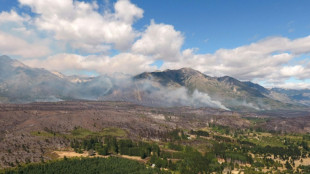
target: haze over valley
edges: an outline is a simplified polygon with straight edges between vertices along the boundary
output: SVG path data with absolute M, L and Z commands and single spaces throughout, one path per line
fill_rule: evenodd
M 40 173 L 67 174 L 138 174 L 292 174 L 310 174 L 310 19 L 310 1 L 305 0 L 295 1 L 288 0 L 276 1 L 261 0 L 241 1 L 206 0 L 202 1 L 174 0 L 103 0 L 0 0 L 0 174 Z
M 248 110 L 257 111 L 283 109 L 302 110 L 307 108 L 310 100 L 309 96 L 309 90 L 289 90 L 278 88 L 268 89 L 249 81 L 240 81 L 234 78 L 228 76 L 220 77 L 212 77 L 190 68 L 183 68 L 176 70 L 170 70 L 151 72 L 146 72 L 133 76 L 124 74 L 112 76 L 104 75 L 106 76 L 85 77 L 76 75 L 68 76 L 62 74 L 58 72 L 51 72 L 44 69 L 32 68 L 24 64 L 17 60 L 12 59 L 7 56 L 1 56 L 0 98 L 2 103 L 19 103 L 65 101 L 80 100 L 107 101 L 123 101 L 130 102 L 147 106 L 160 107 L 185 106 L 191 106 L 196 108 L 203 107 L 219 108 L 225 110 Z

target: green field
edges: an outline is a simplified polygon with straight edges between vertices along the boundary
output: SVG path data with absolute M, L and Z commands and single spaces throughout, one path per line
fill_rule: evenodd
M 284 134 L 259 131 L 252 128 L 236 129 L 218 125 L 210 125 L 207 127 L 197 130 L 175 129 L 163 135 L 164 139 L 155 142 L 150 140 L 146 141 L 129 139 L 127 132 L 122 129 L 112 127 L 103 129 L 97 132 L 78 127 L 68 133 L 57 133 L 50 131 L 37 131 L 30 133 L 34 136 L 40 136 L 48 139 L 54 137 L 65 138 L 69 140 L 71 148 L 75 151 L 75 154 L 82 154 L 91 151 L 98 155 L 105 156 L 109 155 L 114 156 L 131 156 L 136 160 L 146 163 L 134 169 L 140 171 L 137 173 L 154 173 L 167 172 L 184 174 L 191 173 L 220 173 L 224 172 L 265 173 L 305 173 L 309 170 L 310 154 L 310 149 L 309 144 L 310 138 L 309 134 Z M 34 167 L 23 167 L 9 172 L 27 171 L 31 168 L 49 168 L 44 164 L 38 164 Z M 251 118 L 250 121 L 254 125 L 266 120 L 265 119 Z M 120 169 L 121 172 L 127 173 L 134 172 L 130 170 Z M 67 164 L 67 161 L 57 162 L 57 165 Z M 89 167 L 95 167 L 91 163 Z M 153 165 L 154 169 L 148 169 Z M 109 169 L 105 167 L 102 171 Z M 132 166 L 137 166 L 133 162 Z M 125 165 L 128 162 L 124 161 Z
M 35 131 L 31 132 L 31 135 L 36 136 L 47 137 L 52 137 L 56 136 L 69 138 L 70 139 L 74 138 L 78 138 L 82 139 L 91 136 L 102 136 L 102 137 L 106 136 L 125 137 L 127 136 L 127 132 L 125 130 L 117 128 L 112 128 L 114 127 L 109 128 L 105 128 L 102 130 L 98 132 L 94 132 L 83 128 L 78 127 L 73 130 L 68 134 L 51 132 L 45 131 Z

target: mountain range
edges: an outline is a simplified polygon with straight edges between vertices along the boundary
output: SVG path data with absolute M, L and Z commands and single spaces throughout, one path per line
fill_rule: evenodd
M 22 63 L 7 56 L 0 56 L 0 103 L 19 103 L 49 101 L 76 100 L 98 100 L 121 101 L 126 101 L 149 106 L 158 106 L 162 107 L 179 106 L 208 107 L 218 108 L 228 110 L 265 110 L 288 109 L 296 109 L 310 106 L 310 89 L 298 90 L 291 90 L 278 88 L 268 89 L 260 85 L 248 81 L 244 82 L 228 76 L 220 77 L 212 77 L 190 68 L 184 68 L 176 70 L 169 70 L 154 72 L 146 72 L 133 76 L 126 75 L 106 76 L 89 77 L 73 76 L 67 76 L 58 72 L 51 72 L 44 69 L 32 68 Z

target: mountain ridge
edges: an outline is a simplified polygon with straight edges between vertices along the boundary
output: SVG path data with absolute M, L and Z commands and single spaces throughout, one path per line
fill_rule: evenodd
M 264 91 L 269 91 L 269 90 L 257 84 L 247 82 L 243 82 L 236 79 L 232 77 L 227 76 L 221 77 L 211 77 L 200 72 L 186 67 L 186 71 L 191 72 L 191 75 L 184 74 L 185 69 L 173 70 L 167 70 L 160 72 L 155 72 L 143 73 L 134 77 L 134 79 L 139 80 L 145 79 L 154 81 L 159 83 L 167 87 L 172 86 L 177 87 L 184 86 L 191 92 L 197 91 L 208 94 L 211 98 L 222 103 L 226 106 L 228 106 L 233 109 L 238 109 L 242 108 L 249 107 L 256 110 L 265 109 L 269 109 L 269 105 L 274 108 L 287 107 L 289 102 L 284 102 L 276 100 L 272 99 L 268 92 L 263 93 L 257 89 Z M 177 71 L 178 76 L 174 75 Z
M 243 109 L 265 110 L 292 107 L 301 104 L 290 99 L 288 95 L 275 90 L 270 90 L 252 82 L 243 82 L 230 76 L 218 77 L 211 77 L 191 68 L 183 68 L 175 70 L 168 70 L 152 72 L 145 72 L 132 77 L 127 77 L 122 79 L 106 76 L 89 77 L 71 76 L 67 76 L 58 72 L 51 72 L 44 69 L 32 68 L 22 63 L 7 56 L 0 56 L 0 102 L 7 103 L 46 101 L 75 100 L 115 100 L 127 101 L 144 105 L 166 107 L 187 105 L 197 107 L 215 107 L 227 109 L 227 107 L 234 110 Z

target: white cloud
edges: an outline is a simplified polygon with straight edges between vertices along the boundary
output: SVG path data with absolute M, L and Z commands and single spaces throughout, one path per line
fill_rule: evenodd
M 180 31 L 176 31 L 172 25 L 160 24 L 156 24 L 153 20 L 142 35 L 141 39 L 137 40 L 132 47 L 133 52 L 134 52 L 147 55 L 151 55 L 157 59 L 165 60 L 170 61 L 177 61 L 180 57 L 180 50 L 184 40 L 183 36 Z
M 111 48 L 111 46 L 109 45 L 103 45 L 105 44 L 99 45 L 95 45 L 87 44 L 80 42 L 76 42 L 78 43 L 73 42 L 72 44 L 71 42 L 71 47 L 80 51 L 90 53 L 107 53 Z
M 143 16 L 143 10 L 126 0 L 117 1 L 114 5 L 115 13 L 106 12 L 102 14 L 98 12 L 98 5 L 95 3 L 91 3 L 69 0 L 18 0 L 23 5 L 30 6 L 33 12 L 39 14 L 35 19 L 35 25 L 41 30 L 51 32 L 56 40 L 60 40 L 65 41 L 73 45 L 73 48 L 82 48 L 84 51 L 92 53 L 96 51 L 101 52 L 99 48 L 106 47 L 107 44 L 113 44 L 116 49 L 124 50 L 129 48 L 137 35 L 136 31 L 132 27 L 133 22 Z M 102 51 L 105 52 L 106 48 Z
M 281 75 L 282 75 L 289 78 L 290 77 L 299 77 L 301 79 L 305 78 L 309 78 L 310 76 L 310 69 L 307 70 L 306 68 L 301 65 L 296 65 L 294 66 L 286 66 L 282 67 L 280 71 Z
M 14 10 L 0 13 L 0 26 L 5 26 L 9 23 L 13 23 L 10 33 L 0 31 L 0 53 L 36 58 L 48 55 L 53 50 L 52 56 L 44 60 L 28 59 L 27 63 L 37 67 L 43 67 L 60 71 L 75 70 L 93 70 L 102 74 L 107 73 L 122 72 L 132 74 L 140 73 L 144 71 L 151 71 L 155 68 L 149 65 L 156 60 L 163 60 L 164 64 L 160 69 L 175 69 L 185 67 L 191 67 L 209 75 L 218 76 L 228 75 L 243 80 L 265 81 L 271 84 L 281 84 L 290 78 L 301 79 L 310 79 L 310 60 L 305 58 L 303 62 L 292 63 L 294 59 L 302 55 L 310 53 L 310 36 L 296 39 L 290 39 L 283 37 L 270 37 L 257 42 L 232 49 L 220 49 L 212 54 L 196 54 L 196 48 L 182 49 L 185 37 L 170 24 L 156 23 L 152 21 L 140 34 L 133 26 L 134 22 L 143 17 L 144 10 L 127 0 L 119 0 L 113 4 L 113 9 L 106 9 L 102 14 L 96 1 L 89 3 L 77 0 L 19 0 L 21 5 L 29 6 L 35 15 L 31 17 L 26 14 L 19 14 Z M 106 54 L 113 49 L 118 50 L 119 54 L 112 57 L 98 54 Z M 72 50 L 76 53 L 87 53 L 88 56 L 83 56 L 65 53 Z M 55 43 L 52 48 L 48 49 L 47 42 Z M 70 48 L 65 47 L 70 44 Z
M 32 30 L 30 30 L 23 26 L 18 27 L 12 28 L 12 32 L 13 31 L 16 33 L 18 33 L 24 37 L 34 36 L 35 34 L 36 33 Z
M 131 24 L 137 19 L 139 19 L 143 17 L 143 10 L 139 8 L 135 5 L 131 3 L 127 0 L 119 0 L 115 5 L 114 7 L 116 12 L 115 16 L 125 22 L 129 24 Z
M 219 49 L 213 54 L 195 54 L 195 50 L 191 49 L 184 50 L 180 59 L 176 62 L 166 62 L 161 69 L 171 69 L 185 67 L 191 67 L 206 73 L 206 74 L 211 75 L 220 76 L 227 75 L 235 77 L 241 80 L 267 80 L 271 82 L 282 81 L 291 77 L 295 77 L 298 79 L 310 78 L 310 66 L 306 66 L 301 64 L 295 65 L 290 64 L 290 61 L 302 54 L 309 53 L 310 51 L 310 36 L 293 40 L 282 37 L 267 38 L 267 39 L 254 43 L 232 49 Z
M 0 13 L 0 54 L 3 54 L 19 56 L 23 58 L 36 58 L 46 56 L 51 52 L 48 46 L 48 42 L 45 40 L 38 37 L 36 33 L 33 29 L 29 28 L 29 24 L 31 24 L 31 17 L 26 14 L 18 14 L 14 9 L 9 12 L 4 11 Z
M 284 83 L 274 84 L 269 86 L 270 88 L 275 87 L 287 89 L 310 89 L 310 83 L 304 82 L 282 82 Z
M 150 65 L 153 62 L 148 57 L 141 55 L 137 55 L 129 53 L 122 53 L 113 57 L 105 56 L 94 56 L 96 55 L 88 56 L 84 56 L 73 54 L 60 54 L 53 56 L 51 56 L 44 60 L 40 60 L 36 59 L 23 61 L 28 65 L 33 67 L 37 67 L 44 68 L 50 70 L 54 70 L 62 72 L 69 71 L 77 71 L 81 70 L 94 71 L 101 74 L 105 74 L 124 73 L 135 75 L 138 73 L 146 71 L 154 71 L 156 68 Z
M 0 13 L 0 24 L 2 24 L 10 22 L 18 24 L 21 24 L 26 21 L 30 19 L 30 17 L 28 15 L 20 16 L 16 11 L 12 10 L 10 12 L 6 12 L 4 11 Z
M 45 46 L 40 43 L 29 43 L 26 41 L 22 39 L 6 33 L 0 31 L 0 53 L 3 54 L 12 55 L 16 55 L 21 56 L 27 58 L 33 58 L 45 56 L 49 54 L 50 52 L 49 48 Z

